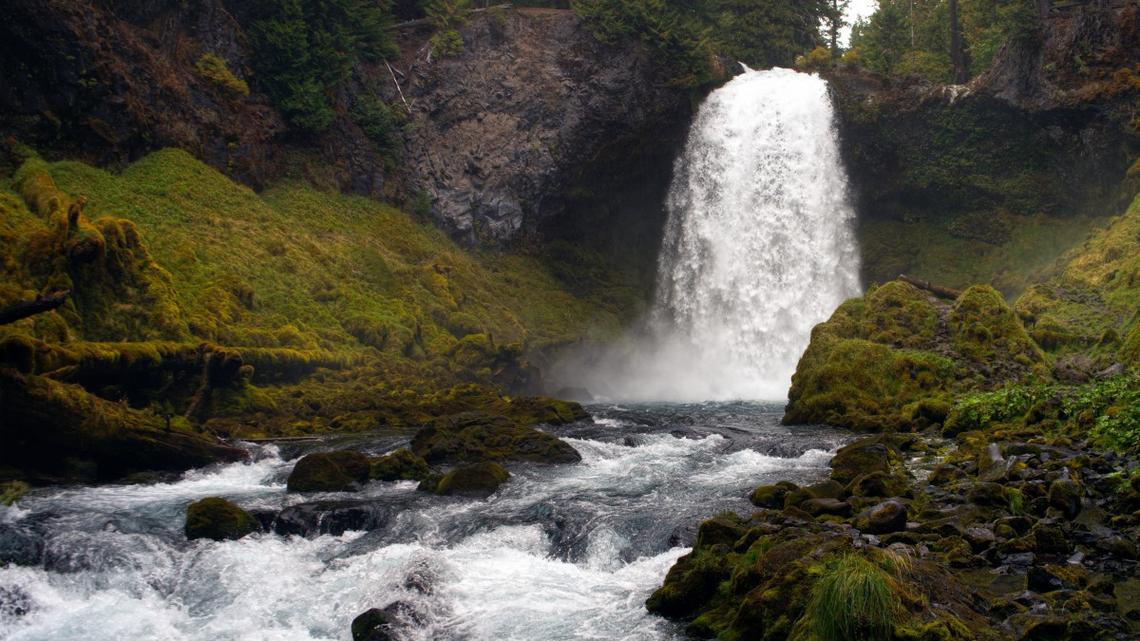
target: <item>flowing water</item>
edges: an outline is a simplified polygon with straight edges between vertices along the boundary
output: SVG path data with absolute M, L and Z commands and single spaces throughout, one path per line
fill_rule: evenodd
M 826 319 L 842 301 L 859 293 L 859 257 L 852 227 L 854 217 L 838 146 L 833 110 L 825 80 L 783 68 L 746 72 L 711 94 L 700 108 L 681 156 L 677 159 L 667 202 L 668 217 L 658 269 L 656 297 L 648 326 L 598 356 L 579 354 L 563 363 L 557 375 L 569 386 L 584 387 L 606 398 L 647 400 L 784 399 L 798 359 L 808 343 L 812 326 Z
M 194 471 L 169 484 L 40 489 L 12 508 L 0 508 L 0 638 L 13 641 L 270 640 L 348 639 L 351 618 L 370 607 L 394 606 L 402 638 L 487 640 L 678 639 L 675 624 L 646 613 L 643 602 L 690 543 L 699 520 L 725 510 L 746 510 L 749 489 L 780 478 L 804 481 L 822 477 L 831 452 L 844 441 L 844 434 L 824 428 L 786 428 L 779 425 L 780 407 L 747 404 L 672 406 L 593 407 L 596 420 L 553 429 L 584 456 L 580 465 L 512 467 L 513 478 L 488 500 L 455 499 L 418 494 L 412 482 L 372 483 L 361 493 L 301 496 L 285 492 L 284 479 L 301 450 L 259 446 L 255 462 Z M 378 505 L 387 516 L 367 530 L 305 537 L 260 533 L 233 542 L 186 541 L 181 531 L 188 502 L 217 494 L 253 511 L 269 514 L 304 501 L 339 499 Z M 383 452 L 401 444 L 390 438 L 353 443 L 366 451 Z

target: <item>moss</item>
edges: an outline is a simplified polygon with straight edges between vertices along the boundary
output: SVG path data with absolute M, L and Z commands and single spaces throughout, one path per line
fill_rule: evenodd
M 432 474 L 431 468 L 423 458 L 406 449 L 400 449 L 372 461 L 370 465 L 370 479 L 385 481 L 412 480 L 422 481 Z
M 354 491 L 369 480 L 370 466 L 368 458 L 359 452 L 344 450 L 331 452 L 310 454 L 303 457 L 296 463 L 287 480 L 288 491 L 307 492 Z
M 435 494 L 483 497 L 491 495 L 504 483 L 509 479 L 509 473 L 500 465 L 493 462 L 486 461 L 462 466 L 442 476 L 436 485 L 434 490 Z
M 9 480 L 0 482 L 0 505 L 11 506 L 22 497 L 32 488 L 25 482 L 18 480 Z
M 478 412 L 469 412 L 440 418 L 418 432 L 411 441 L 412 451 L 430 463 L 456 463 L 486 460 L 505 461 L 509 460 L 545 463 L 575 463 L 581 460 L 580 455 L 569 445 L 553 436 L 519 424 L 503 416 L 495 416 Z
M 192 502 L 187 508 L 184 532 L 188 540 L 207 538 L 219 541 L 239 539 L 257 530 L 257 521 L 247 512 L 231 502 L 221 498 L 211 497 Z
M 243 80 L 235 76 L 229 68 L 225 59 L 213 53 L 204 53 L 195 64 L 195 68 L 202 77 L 221 88 L 238 95 L 249 96 L 250 92 L 248 84 Z
M 955 302 L 948 319 L 952 343 L 956 351 L 975 364 L 989 368 L 989 381 L 995 382 L 1005 380 L 1027 378 L 1032 375 L 1048 376 L 1044 366 L 1045 359 L 1040 349 L 1029 337 L 1016 316 L 997 291 L 987 285 L 977 285 L 971 287 L 961 294 Z

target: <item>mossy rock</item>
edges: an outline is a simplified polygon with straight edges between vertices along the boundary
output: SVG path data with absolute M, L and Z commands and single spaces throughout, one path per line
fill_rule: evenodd
M 506 469 L 494 462 L 485 461 L 459 467 L 443 475 L 434 486 L 433 492 L 442 495 L 451 495 L 484 498 L 494 493 L 510 476 Z
M 786 481 L 782 481 L 772 485 L 766 485 L 757 487 L 749 496 L 750 501 L 754 506 L 772 509 L 779 509 L 783 507 L 785 503 L 785 498 L 788 493 L 799 489 L 796 484 Z
M 646 602 L 646 608 L 652 613 L 674 618 L 690 616 L 713 597 L 719 584 L 730 577 L 732 566 L 726 555 L 712 550 L 696 549 L 678 560 L 669 571 L 662 586 L 653 592 Z
M 564 441 L 530 427 L 521 426 L 507 417 L 490 415 L 478 412 L 470 412 L 440 418 L 416 433 L 411 442 L 411 450 L 431 464 L 456 464 L 480 460 L 536 462 L 541 463 L 575 463 L 581 460 L 580 454 Z
M 431 475 L 431 468 L 423 458 L 406 449 L 400 449 L 371 461 L 370 466 L 370 478 L 374 480 L 387 481 L 410 480 L 421 481 Z
M 359 452 L 348 450 L 309 454 L 303 457 L 296 463 L 287 480 L 287 490 L 297 492 L 333 492 L 356 491 L 369 480 L 370 464 L 368 457 Z
M 572 401 L 565 401 L 547 397 L 531 397 L 512 397 L 504 414 L 521 425 L 527 426 L 541 424 L 558 425 L 567 424 L 587 419 L 591 416 L 579 403 Z
M 239 539 L 258 530 L 258 524 L 255 518 L 247 512 L 230 501 L 216 497 L 210 497 L 191 503 L 187 508 L 184 532 L 188 540 L 206 538 L 218 541 Z
M 895 473 L 901 468 L 902 460 L 901 454 L 891 439 L 882 437 L 871 437 L 858 440 L 839 449 L 831 461 L 832 479 L 840 483 L 850 483 L 859 477 L 875 472 L 887 474 Z
M 901 472 L 891 473 L 880 470 L 861 475 L 852 480 L 845 490 L 848 495 L 858 497 L 894 497 L 901 496 L 907 493 L 909 488 L 909 481 Z

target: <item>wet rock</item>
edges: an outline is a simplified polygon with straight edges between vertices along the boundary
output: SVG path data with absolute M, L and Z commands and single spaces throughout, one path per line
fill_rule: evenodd
M 907 508 L 902 502 L 895 500 L 888 500 L 873 507 L 861 515 L 856 520 L 856 527 L 862 531 L 874 534 L 884 534 L 906 530 L 908 512 Z
M 363 453 L 347 450 L 309 454 L 299 460 L 287 479 L 287 490 L 297 492 L 322 492 L 355 491 L 369 480 L 370 466 L 368 458 Z
M 1070 479 L 1060 479 L 1053 482 L 1049 487 L 1048 498 L 1049 505 L 1061 511 L 1067 519 L 1073 519 L 1080 513 L 1082 505 L 1082 490 L 1080 484 Z
M 847 486 L 846 491 L 848 495 L 860 497 L 884 497 L 901 496 L 907 493 L 909 484 L 907 479 L 900 474 L 889 474 L 885 472 L 877 471 L 859 476 Z
M 31 531 L 16 524 L 0 523 L 0 566 L 11 564 L 26 566 L 31 566 L 39 564 L 43 556 L 44 548 L 41 538 Z
M 662 586 L 655 591 L 646 601 L 646 607 L 649 612 L 669 617 L 684 617 L 690 615 L 715 594 L 717 586 L 730 575 L 732 566 L 725 555 L 694 548 L 694 551 L 680 558 L 669 571 Z
M 291 535 L 308 537 L 323 534 L 340 535 L 347 531 L 370 531 L 380 528 L 387 523 L 391 515 L 391 508 L 372 502 L 350 501 L 320 501 L 291 506 L 281 511 L 274 520 L 272 526 L 274 532 L 282 536 Z
M 581 459 L 580 454 L 564 441 L 533 428 L 520 425 L 508 418 L 477 412 L 470 412 L 439 418 L 431 425 L 420 430 L 412 439 L 411 448 L 414 453 L 422 457 L 430 464 L 457 464 L 476 461 L 520 461 L 559 464 L 578 463 Z
M 721 544 L 732 546 L 746 533 L 747 527 L 735 514 L 724 514 L 707 520 L 701 523 L 699 527 L 695 546 L 704 547 L 710 547 L 714 545 Z
M 963 470 L 956 466 L 951 464 L 939 464 L 932 469 L 928 478 L 928 482 L 933 485 L 943 485 L 965 478 L 966 474 Z
M 788 507 L 800 505 L 805 501 L 811 499 L 837 499 L 843 496 L 844 491 L 844 487 L 834 480 L 828 480 L 817 484 L 790 491 L 785 495 L 784 506 Z
M 965 540 L 970 544 L 971 548 L 974 552 L 980 552 L 990 547 L 995 543 L 996 539 L 994 532 L 990 528 L 974 527 L 966 529 L 964 536 Z
M 784 506 L 785 498 L 788 493 L 799 489 L 796 484 L 786 481 L 782 481 L 772 485 L 766 485 L 757 487 L 750 495 L 749 498 L 752 504 L 758 507 L 773 509 L 778 509 Z
M 1040 593 L 1045 593 L 1063 589 L 1073 589 L 1075 585 L 1045 567 L 1039 566 L 1033 566 L 1028 569 L 1026 576 L 1028 589 Z
M 827 515 L 844 516 L 848 516 L 852 513 L 852 508 L 850 503 L 833 498 L 813 498 L 802 502 L 799 506 L 803 511 L 813 516 Z
M 1004 506 L 1008 504 L 1008 500 L 1005 488 L 1000 484 L 992 482 L 978 482 L 970 485 L 966 493 L 967 498 L 971 503 L 984 506 Z
M 490 496 L 504 483 L 509 479 L 509 473 L 501 466 L 492 462 L 481 462 L 460 467 L 440 477 L 437 482 L 434 477 L 421 482 L 421 489 L 442 495 L 453 495 L 484 498 Z
M 893 445 L 882 437 L 873 437 L 858 440 L 838 450 L 831 462 L 832 478 L 839 483 L 848 484 L 860 476 L 878 471 L 888 473 L 901 463 L 901 457 Z
M 247 512 L 231 502 L 217 497 L 210 497 L 191 503 L 187 509 L 184 531 L 187 539 L 191 540 L 205 538 L 219 541 L 224 540 L 236 540 L 256 531 L 259 523 Z
M 407 449 L 401 449 L 373 460 L 370 465 L 370 479 L 385 481 L 410 480 L 421 481 L 432 473 L 430 467 L 424 459 Z
M 371 608 L 354 618 L 351 624 L 351 632 L 353 641 L 395 641 L 396 637 L 392 634 L 391 625 L 385 611 L 377 608 Z

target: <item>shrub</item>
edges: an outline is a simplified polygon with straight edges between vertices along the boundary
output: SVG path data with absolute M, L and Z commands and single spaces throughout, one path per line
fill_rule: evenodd
M 235 76 L 229 68 L 225 59 L 212 53 L 206 53 L 199 58 L 195 66 L 199 75 L 218 86 L 237 94 L 247 96 L 251 93 L 248 84 L 243 80 Z
M 824 46 L 819 46 L 804 55 L 797 58 L 795 64 L 797 69 L 805 71 L 818 71 L 826 69 L 830 67 L 832 63 L 832 56 L 830 50 Z
M 467 21 L 467 16 L 471 8 L 471 0 L 432 0 L 425 6 L 425 12 L 429 21 L 436 30 L 430 41 L 433 54 L 440 57 L 454 56 L 461 52 L 463 47 L 463 41 L 457 29 Z

